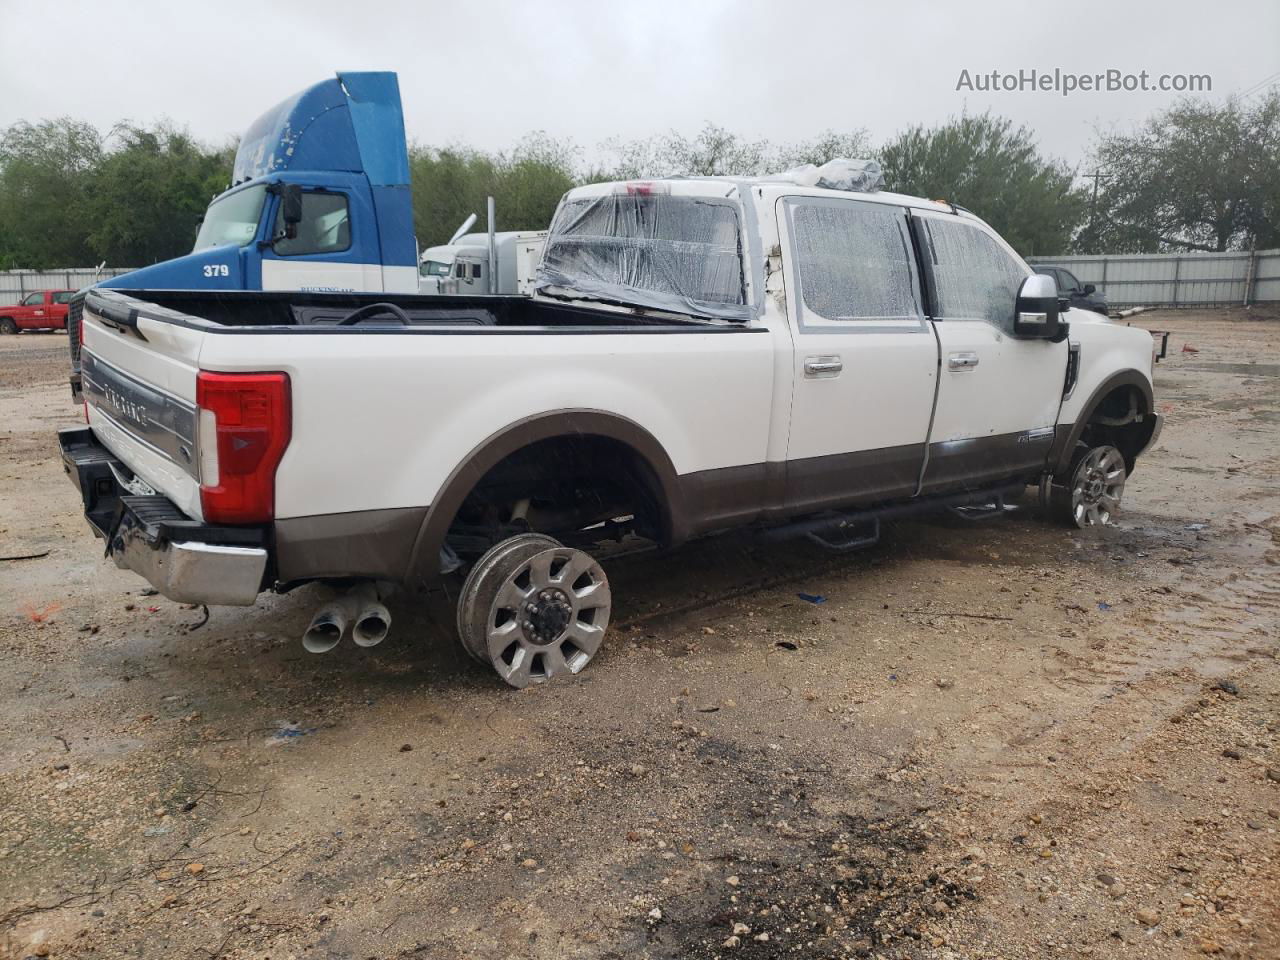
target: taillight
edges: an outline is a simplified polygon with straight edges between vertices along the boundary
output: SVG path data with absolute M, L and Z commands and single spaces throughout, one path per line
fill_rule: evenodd
M 199 437 L 202 511 L 205 521 L 217 523 L 260 523 L 274 519 L 275 474 L 291 436 L 290 389 L 288 375 L 280 372 L 240 374 L 200 372 L 197 379 L 197 405 L 199 409 Z

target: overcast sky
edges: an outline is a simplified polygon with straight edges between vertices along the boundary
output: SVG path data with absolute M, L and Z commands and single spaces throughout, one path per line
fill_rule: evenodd
M 503 149 L 533 129 L 575 141 L 591 157 L 605 138 L 642 139 L 674 129 L 691 135 L 708 119 L 750 138 L 792 143 L 832 130 L 868 129 L 877 142 L 909 125 L 990 109 L 1033 127 L 1047 152 L 1076 164 L 1083 159 L 1096 129 L 1129 128 L 1178 96 L 1167 92 L 957 92 L 961 71 L 1063 70 L 1084 75 L 1107 70 L 1210 75 L 1215 100 L 1280 76 L 1280 4 L 1273 0 L 1164 0 L 1135 3 L 1085 1 L 1056 5 L 968 0 L 959 3 L 714 0 L 525 0 L 499 0 L 209 3 L 0 0 L 0 125 L 65 115 L 88 120 L 104 130 L 123 118 L 146 123 L 166 116 L 213 143 L 237 134 L 270 105 L 337 70 L 393 70 L 399 74 L 409 136 L 421 143 Z

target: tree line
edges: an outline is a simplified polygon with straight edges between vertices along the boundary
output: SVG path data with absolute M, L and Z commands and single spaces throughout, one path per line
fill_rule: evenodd
M 415 228 L 422 247 L 445 242 L 470 212 L 483 218 L 486 196 L 496 196 L 498 229 L 546 228 L 563 192 L 583 182 L 675 175 L 758 175 L 838 157 L 875 157 L 883 166 L 887 190 L 952 201 L 982 216 L 1025 256 L 1068 253 L 1124 253 L 1280 247 L 1280 92 L 1221 103 L 1188 99 L 1156 114 L 1133 131 L 1100 133 L 1088 159 L 1077 169 L 1044 154 L 1031 129 L 990 113 L 958 116 L 934 127 L 914 126 L 877 145 L 864 130 L 825 133 L 809 141 L 782 145 L 746 138 L 710 123 L 691 138 L 674 132 L 651 140 L 607 140 L 588 163 L 577 146 L 535 132 L 507 152 L 413 144 L 409 149 Z M 148 127 L 127 122 L 104 132 L 81 120 L 63 119 L 16 123 L 0 132 L 0 268 L 36 269 L 89 264 L 144 265 L 188 252 L 207 201 L 227 187 L 236 144 L 207 145 L 167 121 Z

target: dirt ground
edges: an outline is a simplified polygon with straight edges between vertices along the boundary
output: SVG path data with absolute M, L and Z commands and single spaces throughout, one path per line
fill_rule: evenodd
M 321 595 L 313 586 L 245 608 L 202 612 L 144 593 L 145 584 L 102 559 L 54 453 L 54 428 L 72 423 L 61 336 L 0 337 L 0 558 L 0 579 L 0 957 L 329 958 L 766 958 L 1280 957 L 1280 318 L 1237 311 L 1143 313 L 1136 321 L 1174 333 L 1157 375 L 1158 406 L 1168 417 L 1160 447 L 1139 464 L 1117 526 L 1086 534 L 1050 524 L 1029 511 L 978 524 L 898 523 L 872 551 L 834 558 L 805 543 L 767 545 L 743 536 L 715 538 L 671 555 L 622 558 L 607 568 L 620 604 L 604 651 L 578 680 L 515 692 L 472 663 L 452 638 L 440 605 L 394 602 L 392 637 L 378 649 L 305 655 L 299 637 Z

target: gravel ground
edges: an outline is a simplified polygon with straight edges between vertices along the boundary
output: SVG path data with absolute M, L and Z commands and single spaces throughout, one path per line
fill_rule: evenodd
M 763 545 L 743 536 L 718 537 L 671 555 L 621 558 L 608 567 L 620 604 L 603 654 L 574 682 L 514 692 L 473 664 L 450 637 L 444 599 L 394 601 L 392 638 L 372 651 L 345 646 L 322 658 L 303 654 L 298 638 L 322 594 L 316 587 L 211 615 L 143 593 L 144 583 L 104 561 L 54 455 L 54 428 L 77 421 L 67 393 L 61 336 L 0 337 L 0 557 L 49 552 L 0 566 L 0 906 L 0 957 L 380 958 L 865 957 L 900 958 L 1280 956 L 1280 666 L 1280 318 L 1238 311 L 1143 313 L 1143 326 L 1174 331 L 1156 380 L 1165 436 L 1131 479 L 1118 525 L 1088 534 L 1051 525 L 1029 511 L 983 524 L 898 523 L 875 550 L 834 558 L 804 544 Z

